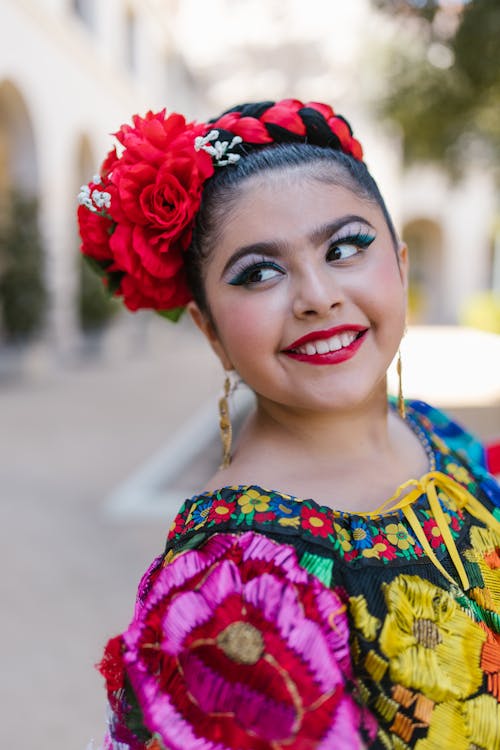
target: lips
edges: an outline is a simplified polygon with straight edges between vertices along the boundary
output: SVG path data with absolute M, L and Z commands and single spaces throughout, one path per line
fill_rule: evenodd
M 345 361 L 353 356 L 363 343 L 368 329 L 364 326 L 354 325 L 342 325 L 327 330 L 312 332 L 293 342 L 283 353 L 292 358 L 312 364 L 335 364 Z

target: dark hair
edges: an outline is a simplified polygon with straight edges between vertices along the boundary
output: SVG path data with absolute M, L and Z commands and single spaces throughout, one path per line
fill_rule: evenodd
M 285 142 L 266 145 L 245 155 L 235 164 L 219 168 L 204 186 L 202 200 L 195 222 L 191 244 L 186 254 L 186 268 L 188 281 L 194 300 L 206 314 L 210 314 L 205 293 L 203 279 L 204 264 L 216 245 L 226 217 L 240 196 L 240 188 L 244 182 L 255 175 L 269 171 L 285 171 L 301 167 L 309 167 L 308 177 L 347 188 L 368 200 L 378 204 L 383 214 L 396 249 L 398 236 L 377 185 L 364 162 L 335 149 L 304 143 Z

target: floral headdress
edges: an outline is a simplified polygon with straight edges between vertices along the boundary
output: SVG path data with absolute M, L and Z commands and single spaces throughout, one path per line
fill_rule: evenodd
M 342 151 L 358 160 L 362 159 L 362 150 L 346 121 L 325 104 L 287 99 L 276 103 L 268 102 L 238 106 L 208 123 L 187 122 L 182 115 L 175 113 L 168 115 L 165 109 L 157 113 L 149 112 L 144 117 L 134 116 L 132 125 L 123 125 L 115 135 L 121 146 L 120 154 L 115 147 L 109 152 L 98 174 L 80 190 L 78 216 L 82 241 L 81 252 L 101 276 L 110 293 L 122 297 L 129 310 L 148 308 L 176 321 L 191 298 L 183 259 L 191 241 L 195 217 L 200 205 L 204 183 L 214 174 L 216 168 L 230 167 L 251 151 L 277 142 L 305 142 Z

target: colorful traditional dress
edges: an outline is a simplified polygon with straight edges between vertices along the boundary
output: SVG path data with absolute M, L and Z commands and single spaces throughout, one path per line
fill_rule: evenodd
M 109 642 L 100 668 L 107 681 L 110 711 L 107 747 L 122 750 L 323 750 L 374 748 L 432 750 L 500 750 L 500 487 L 484 466 L 484 452 L 478 443 L 442 413 L 420 402 L 409 402 L 408 421 L 428 450 L 429 472 L 418 481 L 412 480 L 401 497 L 372 513 L 350 514 L 258 486 L 227 487 L 186 500 L 171 528 L 165 553 L 156 559 L 141 581 L 134 619 L 126 632 Z

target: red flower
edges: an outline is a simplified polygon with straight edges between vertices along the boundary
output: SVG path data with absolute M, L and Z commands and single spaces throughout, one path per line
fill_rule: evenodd
M 441 545 L 444 541 L 441 532 L 437 523 L 433 517 L 423 522 L 423 528 L 426 535 L 431 544 L 432 548 L 435 549 Z
M 169 748 L 202 746 L 207 750 L 224 748 L 238 750 L 301 750 L 312 747 L 361 749 L 377 730 L 372 716 L 353 702 L 348 623 L 342 599 L 299 566 L 294 549 L 250 532 L 241 535 L 215 534 L 199 549 L 186 551 L 160 572 L 124 636 L 123 664 L 134 693 L 127 696 L 131 712 L 122 712 L 111 727 L 115 739 L 129 727 L 141 710 L 143 727 Z
M 120 635 L 109 640 L 106 646 L 102 660 L 97 666 L 98 669 L 104 677 L 106 681 L 108 692 L 114 692 L 123 688 L 124 684 L 124 668 L 122 658 L 122 649 L 123 645 L 122 636 Z
M 89 211 L 86 207 L 81 205 L 78 209 L 78 219 L 82 241 L 81 248 L 81 252 L 85 255 L 98 261 L 112 261 L 113 257 L 110 247 L 110 239 L 114 226 L 114 222 L 108 217 Z M 94 187 L 92 183 L 90 187 Z
M 179 534 L 180 534 L 184 527 L 184 520 L 183 516 L 179 513 L 174 519 L 170 527 L 167 539 L 170 540 Z
M 233 512 L 235 507 L 235 503 L 229 503 L 221 499 L 218 499 L 213 502 L 210 508 L 208 517 L 208 521 L 212 521 L 216 523 L 222 523 L 229 520 Z
M 333 533 L 333 528 L 331 520 L 323 513 L 303 505 L 301 509 L 302 524 L 304 528 L 308 529 L 314 536 L 320 536 L 324 538 Z
M 396 548 L 388 542 L 388 540 L 382 535 L 378 534 L 378 535 L 372 537 L 372 543 L 374 548 L 376 548 L 379 558 L 388 560 L 392 560 L 397 557 Z
M 99 260 L 112 259 L 114 263 L 105 270 L 124 273 L 118 291 L 129 309 L 149 308 L 167 310 L 184 306 L 190 298 L 183 268 L 183 254 L 191 240 L 193 219 L 199 207 L 203 183 L 213 174 L 214 168 L 209 154 L 194 149 L 194 138 L 203 132 L 205 126 L 186 123 L 182 115 L 174 114 L 167 117 L 164 110 L 155 114 L 150 112 L 143 118 L 135 115 L 132 126 L 124 125 L 115 135 L 125 149 L 119 158 L 114 150 L 109 153 L 101 169 L 104 182 L 99 188 L 109 193 L 110 201 L 104 212 L 97 213 L 80 208 L 79 217 L 83 241 L 82 252 Z

